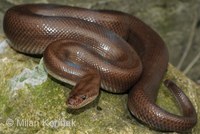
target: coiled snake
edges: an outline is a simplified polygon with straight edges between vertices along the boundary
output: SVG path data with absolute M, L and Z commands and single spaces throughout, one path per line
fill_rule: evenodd
M 157 33 L 137 18 L 128 14 L 116 11 L 100 10 L 92 10 L 75 7 L 64 6 L 48 4 L 28 4 L 26 5 L 21 5 L 10 8 L 5 14 L 3 26 L 5 34 L 11 42 L 11 47 L 20 52 L 28 54 L 43 54 L 45 67 L 48 73 L 61 81 L 66 82 L 75 86 L 71 92 L 67 101 L 68 107 L 75 109 L 82 107 L 92 101 L 98 96 L 100 87 L 110 92 L 117 93 L 122 93 L 129 90 L 128 97 L 128 108 L 133 115 L 151 128 L 164 131 L 175 131 L 180 132 L 189 130 L 197 123 L 197 116 L 195 110 L 190 101 L 180 89 L 170 80 L 165 80 L 165 84 L 175 96 L 184 112 L 182 116 L 172 114 L 162 109 L 155 104 L 159 86 L 168 65 L 168 52 L 163 41 Z

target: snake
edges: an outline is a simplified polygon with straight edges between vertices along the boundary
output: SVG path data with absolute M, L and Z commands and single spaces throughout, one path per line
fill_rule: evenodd
M 119 11 L 109 10 L 95 10 L 64 5 L 50 4 L 22 4 L 9 8 L 4 15 L 3 26 L 4 32 L 8 39 L 12 48 L 18 52 L 30 55 L 39 55 L 43 56 L 44 66 L 50 77 L 53 77 L 65 83 L 72 85 L 73 87 L 66 102 L 69 108 L 74 109 L 79 109 L 92 102 L 98 97 L 101 89 L 113 93 L 128 93 L 128 98 L 127 107 L 133 117 L 137 119 L 150 128 L 160 131 L 188 132 L 194 127 L 197 122 L 197 114 L 193 105 L 189 99 L 179 87 L 171 80 L 166 79 L 164 82 L 165 86 L 170 90 L 175 97 L 182 111 L 182 115 L 178 115 L 171 113 L 157 105 L 156 102 L 159 87 L 167 70 L 169 60 L 169 56 L 167 48 L 163 40 L 153 29 L 138 18 L 130 14 Z

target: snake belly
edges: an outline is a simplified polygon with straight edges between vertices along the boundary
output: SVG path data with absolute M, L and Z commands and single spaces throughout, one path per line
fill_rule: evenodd
M 167 69 L 168 63 L 168 52 L 164 42 L 158 34 L 139 19 L 134 16 L 122 12 L 103 10 L 92 10 L 76 7 L 65 6 L 49 4 L 28 4 L 12 7 L 5 13 L 3 27 L 6 35 L 11 42 L 11 47 L 17 51 L 28 54 L 43 54 L 46 68 L 51 75 L 62 81 L 75 85 L 79 81 L 85 80 L 93 82 L 93 87 L 88 86 L 88 90 L 91 90 L 90 96 L 94 96 L 98 94 L 90 88 L 96 88 L 98 93 L 98 85 L 109 92 L 118 93 L 129 91 L 128 96 L 128 108 L 131 113 L 145 124 L 154 129 L 164 131 L 172 131 L 181 132 L 188 131 L 193 128 L 197 121 L 197 117 L 196 112 L 192 104 L 185 94 L 174 83 L 169 80 L 165 81 L 165 84 L 175 96 L 179 103 L 183 112 L 182 116 L 172 114 L 157 106 L 155 102 L 157 97 L 158 89 L 164 75 Z M 75 90 L 72 94 L 81 94 Z M 88 94 L 85 90 L 82 93 Z M 81 97 L 85 100 L 85 95 Z

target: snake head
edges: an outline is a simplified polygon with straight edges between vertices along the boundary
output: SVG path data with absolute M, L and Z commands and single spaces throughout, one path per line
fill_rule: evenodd
M 93 96 L 83 95 L 78 94 L 80 95 L 73 95 L 68 98 L 67 103 L 68 108 L 73 109 L 78 109 L 82 107 L 83 107 L 88 104 L 94 100 L 96 100 L 94 99 L 98 96 L 97 95 Z
M 73 90 L 70 92 L 69 97 L 66 103 L 67 103 L 68 108 L 73 109 L 78 109 L 85 106 L 86 105 L 93 101 L 99 95 L 100 81 L 100 77 L 98 75 L 94 74 L 88 74 L 84 76 L 77 82 L 77 83 Z

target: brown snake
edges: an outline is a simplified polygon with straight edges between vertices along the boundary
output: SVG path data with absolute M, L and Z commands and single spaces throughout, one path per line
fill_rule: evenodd
M 183 116 L 175 115 L 160 108 L 155 102 L 157 97 L 158 89 L 167 68 L 168 62 L 168 52 L 163 41 L 157 33 L 137 18 L 128 14 L 116 11 L 98 10 L 92 10 L 75 7 L 63 6 L 47 4 L 32 4 L 28 5 L 21 5 L 10 8 L 5 14 L 3 27 L 6 35 L 11 42 L 11 47 L 20 52 L 28 54 L 43 54 L 44 58 L 44 66 L 48 73 L 61 81 L 66 82 L 75 86 L 70 93 L 67 103 L 70 108 L 76 109 L 84 106 L 92 101 L 98 96 L 100 87 L 110 92 L 117 93 L 122 93 L 128 91 L 128 108 L 133 115 L 147 125 L 152 128 L 163 131 L 175 131 L 179 132 L 188 131 L 196 124 L 197 120 L 196 112 L 190 101 L 182 91 L 170 80 L 166 80 L 164 83 L 174 95 L 182 108 Z

